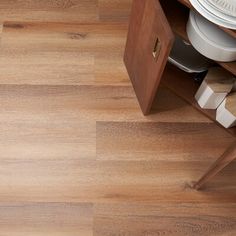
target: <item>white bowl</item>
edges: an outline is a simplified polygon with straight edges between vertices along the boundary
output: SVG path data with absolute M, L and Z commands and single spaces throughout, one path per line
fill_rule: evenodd
M 199 51 L 203 55 L 207 57 L 216 61 L 226 62 L 235 61 L 236 59 L 236 39 L 228 34 L 222 30 L 217 26 L 206 19 L 199 14 L 194 11 L 191 11 L 190 14 L 187 26 L 187 33 L 190 41 L 195 49 Z

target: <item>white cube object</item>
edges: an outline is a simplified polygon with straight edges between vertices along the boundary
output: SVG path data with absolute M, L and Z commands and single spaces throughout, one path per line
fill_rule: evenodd
M 231 93 L 233 94 L 228 95 L 222 103 L 218 108 L 216 114 L 216 120 L 226 128 L 228 128 L 232 127 L 236 125 L 236 93 Z
M 227 95 L 232 89 L 234 84 L 234 79 L 233 75 L 223 69 L 219 67 L 214 67 L 216 68 L 211 68 L 205 78 L 197 92 L 195 96 L 195 98 L 197 101 L 200 107 L 206 109 L 216 109 L 221 103 Z

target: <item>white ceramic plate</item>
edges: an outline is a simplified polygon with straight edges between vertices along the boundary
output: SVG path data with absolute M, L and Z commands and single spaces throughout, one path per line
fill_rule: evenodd
M 215 6 L 216 9 L 224 13 L 225 14 L 236 17 L 236 0 L 207 0 L 207 1 L 212 4 L 211 5 Z
M 236 24 L 236 17 L 228 15 L 218 10 L 209 3 L 208 0 L 203 0 L 198 2 L 209 12 L 213 14 L 217 17 L 221 18 L 221 19 L 230 22 L 228 23 Z
M 210 21 L 218 25 L 223 27 L 232 29 L 236 29 L 236 24 L 233 24 L 226 21 L 224 21 L 218 17 L 217 17 L 213 14 L 207 11 L 206 10 L 199 2 L 198 0 L 189 0 L 193 7 L 203 16 Z

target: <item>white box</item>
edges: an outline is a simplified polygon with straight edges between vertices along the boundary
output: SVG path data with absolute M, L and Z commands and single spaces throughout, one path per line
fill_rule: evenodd
M 231 93 L 233 94 L 228 95 L 221 104 L 218 108 L 216 114 L 216 120 L 222 125 L 226 128 L 228 128 L 232 127 L 236 125 L 236 93 Z
M 205 78 L 197 92 L 195 96 L 195 98 L 197 101 L 200 107 L 206 109 L 216 109 L 222 102 L 227 95 L 232 89 L 234 84 L 235 79 L 232 74 L 220 67 L 217 67 L 209 69 L 208 73 Z

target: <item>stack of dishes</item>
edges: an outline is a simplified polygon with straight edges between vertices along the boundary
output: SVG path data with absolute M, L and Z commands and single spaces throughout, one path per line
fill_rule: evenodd
M 191 3 L 196 10 L 203 16 L 210 21 L 216 24 L 226 28 L 232 29 L 236 29 L 236 0 L 190 0 Z
M 196 12 L 191 10 L 187 26 L 187 33 L 189 40 L 195 49 L 199 52 L 206 57 L 216 61 L 225 62 L 236 61 L 236 38 L 229 35 L 217 26 Z

